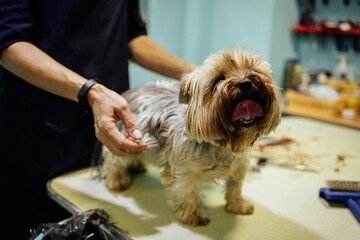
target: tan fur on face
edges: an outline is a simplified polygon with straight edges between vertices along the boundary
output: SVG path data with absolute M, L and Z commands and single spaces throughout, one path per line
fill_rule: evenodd
M 188 104 L 188 109 L 186 115 L 186 131 L 189 138 L 200 142 L 213 142 L 236 153 L 242 152 L 247 148 L 253 145 L 256 139 L 267 134 L 277 127 L 280 122 L 279 96 L 277 88 L 271 77 L 271 72 L 270 65 L 259 56 L 247 51 L 237 49 L 229 51 L 223 51 L 218 54 L 211 55 L 204 63 L 204 64 L 184 78 L 181 83 L 180 102 Z M 234 109 L 234 102 L 241 98 L 241 91 L 235 87 L 237 83 L 245 79 L 249 80 L 253 83 L 254 91 L 263 101 L 262 107 L 265 114 L 254 126 L 248 129 L 239 127 L 231 121 L 231 115 Z M 218 83 L 215 80 L 222 75 L 225 79 Z

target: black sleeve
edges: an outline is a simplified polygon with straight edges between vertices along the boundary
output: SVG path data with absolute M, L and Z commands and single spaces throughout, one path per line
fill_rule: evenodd
M 32 25 L 33 27 L 33 21 L 27 0 L 0 0 L 0 52 L 7 47 L 13 43 L 20 41 L 33 42 L 31 35 Z
M 129 41 L 138 36 L 142 35 L 146 35 L 146 28 L 144 23 L 140 16 L 139 11 L 139 5 L 138 0 L 129 0 L 128 5 L 128 41 Z

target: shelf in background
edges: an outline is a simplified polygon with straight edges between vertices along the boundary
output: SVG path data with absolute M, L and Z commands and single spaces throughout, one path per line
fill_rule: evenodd
M 333 101 L 322 99 L 316 98 L 306 94 L 302 94 L 295 91 L 291 89 L 287 89 L 284 96 L 285 98 L 285 103 L 282 104 L 282 113 L 292 115 L 304 117 L 322 121 L 340 125 L 349 127 L 354 128 L 360 130 L 360 114 L 357 110 L 353 119 L 343 118 L 340 114 L 342 108 L 338 107 L 342 105 L 337 101 Z
M 334 35 L 356 35 L 360 36 L 360 29 L 354 28 L 348 31 L 341 31 L 340 29 L 336 28 L 329 28 L 314 26 L 296 25 L 292 27 L 292 31 L 294 32 L 303 33 L 325 34 Z
M 337 116 L 330 112 L 326 110 L 322 110 L 321 108 L 317 108 L 305 106 L 303 106 L 295 104 L 287 105 L 283 104 L 282 107 L 282 112 L 289 115 L 299 116 L 313 119 L 330 123 L 336 124 L 353 128 L 360 130 L 360 115 L 358 114 L 356 115 L 354 119 L 348 119 Z

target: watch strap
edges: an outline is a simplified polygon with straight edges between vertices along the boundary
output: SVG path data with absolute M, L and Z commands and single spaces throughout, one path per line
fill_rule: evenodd
M 91 112 L 91 108 L 88 103 L 87 94 L 87 93 L 92 86 L 97 83 L 99 83 L 99 80 L 95 78 L 96 79 L 90 79 L 85 82 L 79 91 L 77 97 L 85 113 L 87 113 Z

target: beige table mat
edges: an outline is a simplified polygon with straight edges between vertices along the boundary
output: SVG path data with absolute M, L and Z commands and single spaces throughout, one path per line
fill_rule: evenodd
M 359 239 L 360 233 L 360 225 L 350 211 L 343 207 L 329 207 L 326 202 L 318 197 L 318 192 L 320 188 L 325 186 L 325 181 L 329 179 L 344 179 L 360 181 L 360 131 L 296 117 L 286 117 L 282 122 L 277 132 L 272 135 L 275 139 L 285 137 L 293 139 L 293 143 L 287 145 L 264 148 L 264 153 L 279 161 L 302 162 L 307 165 L 316 168 L 320 173 L 305 172 L 268 165 L 259 172 L 249 172 L 245 180 L 243 191 L 245 197 L 255 205 L 255 213 L 250 216 L 240 216 L 229 214 L 224 211 L 224 190 L 223 183 L 202 185 L 203 205 L 211 220 L 208 226 L 198 227 L 190 227 L 177 222 L 175 218 L 175 210 L 167 202 L 165 191 L 160 182 L 158 169 L 149 165 L 147 173 L 134 176 L 132 185 L 128 190 L 120 192 L 113 192 L 106 189 L 104 181 L 93 178 L 92 169 L 87 169 L 67 174 L 54 179 L 50 183 L 51 188 L 59 195 L 79 208 L 85 210 L 96 208 L 101 208 L 111 215 L 110 221 L 125 231 L 135 239 L 335 239 Z M 302 160 L 296 160 L 297 156 L 303 156 Z M 252 159 L 250 163 L 255 164 L 256 159 Z

